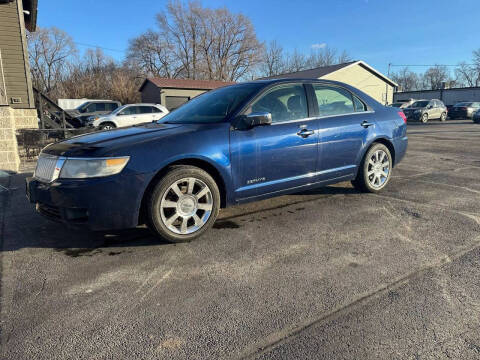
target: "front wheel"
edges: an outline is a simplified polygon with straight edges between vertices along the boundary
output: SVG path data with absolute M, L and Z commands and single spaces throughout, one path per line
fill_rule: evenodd
M 444 122 L 445 120 L 446 122 L 447 117 L 447 113 L 442 113 L 440 119 L 440 121 Z
M 213 225 L 219 212 L 220 204 L 220 193 L 217 185 L 213 178 L 202 169 L 192 166 L 175 166 L 156 184 L 147 202 L 147 224 L 152 231 L 161 237 L 171 242 L 186 242 L 197 238 Z
M 363 192 L 367 192 L 376 193 L 381 191 L 388 183 L 391 177 L 393 164 L 391 154 L 389 150 L 384 144 L 376 143 L 368 150 L 364 158 L 356 178 L 352 181 L 352 185 L 357 189 Z
M 428 115 L 429 114 L 425 113 L 423 114 L 422 114 L 421 118 L 421 122 L 423 123 L 427 123 L 428 121 Z
M 101 129 L 99 130 L 111 130 L 116 128 L 115 124 L 114 124 L 110 122 L 107 122 L 100 124 L 99 128 Z

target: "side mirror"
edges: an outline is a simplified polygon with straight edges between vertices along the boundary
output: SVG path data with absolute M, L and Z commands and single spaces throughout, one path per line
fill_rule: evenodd
M 272 122 L 272 118 L 271 113 L 267 112 L 253 112 L 245 116 L 245 118 L 246 124 L 251 127 L 261 126 L 266 125 L 270 125 Z
M 433 105 L 429 105 L 428 104 L 427 109 L 432 109 L 433 107 Z

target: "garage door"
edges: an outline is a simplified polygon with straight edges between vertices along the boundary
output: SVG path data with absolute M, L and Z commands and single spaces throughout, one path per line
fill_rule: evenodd
M 190 97 L 174 96 L 166 96 L 166 106 L 169 111 L 171 111 L 177 108 L 188 101 L 189 101 Z

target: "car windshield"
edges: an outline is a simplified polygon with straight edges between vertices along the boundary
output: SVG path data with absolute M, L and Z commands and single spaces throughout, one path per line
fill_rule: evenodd
M 124 105 L 122 106 L 121 106 L 117 108 L 111 112 L 110 111 L 109 115 L 112 114 L 116 114 L 118 113 L 128 106 L 129 105 Z
M 467 107 L 472 105 L 472 103 L 470 102 L 461 102 L 463 103 L 458 103 L 453 107 Z
M 81 104 L 74 109 L 79 110 L 80 110 L 89 102 L 85 102 Z
M 429 103 L 429 101 L 417 101 L 413 103 L 410 107 L 415 108 L 419 107 L 420 108 L 426 107 Z
M 161 123 L 213 123 L 222 122 L 225 118 L 231 114 L 260 88 L 264 84 L 258 83 L 248 83 L 224 87 L 210 91 L 194 98 L 161 119 Z

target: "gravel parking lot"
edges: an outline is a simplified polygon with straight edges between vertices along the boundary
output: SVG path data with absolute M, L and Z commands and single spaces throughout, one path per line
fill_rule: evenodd
M 390 185 L 381 195 L 359 194 L 347 183 L 224 210 L 213 229 L 198 241 L 178 245 L 162 243 L 142 228 L 115 233 L 96 233 L 68 230 L 37 215 L 24 196 L 24 174 L 4 179 L 3 184 L 13 190 L 0 193 L 1 245 L 1 352 L 4 359 L 208 359 L 212 358 L 287 359 L 301 358 L 330 359 L 480 359 L 480 126 L 468 121 L 448 121 L 409 125 L 409 149 L 406 157 L 396 169 Z

